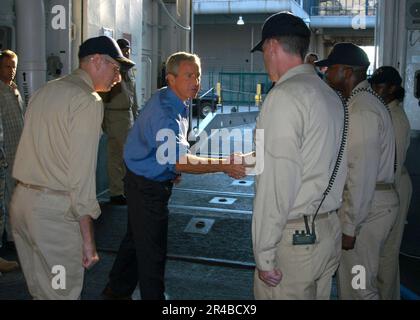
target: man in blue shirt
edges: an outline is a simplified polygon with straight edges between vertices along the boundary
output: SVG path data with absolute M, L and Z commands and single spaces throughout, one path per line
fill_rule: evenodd
M 230 159 L 214 159 L 198 157 L 188 153 L 189 144 L 187 140 L 188 122 L 188 108 L 186 101 L 196 96 L 200 86 L 200 60 L 198 56 L 183 52 L 179 52 L 170 56 L 167 61 L 167 78 L 168 86 L 161 89 L 152 96 L 140 114 L 128 136 L 124 150 L 124 159 L 127 169 L 124 181 L 128 207 L 128 228 L 111 271 L 109 282 L 103 293 L 108 298 L 129 298 L 139 282 L 142 300 L 164 300 L 164 276 L 167 248 L 168 218 L 168 202 L 174 181 L 178 179 L 180 173 L 208 173 L 223 172 L 236 179 L 242 178 L 246 173 L 243 165 L 230 163 Z

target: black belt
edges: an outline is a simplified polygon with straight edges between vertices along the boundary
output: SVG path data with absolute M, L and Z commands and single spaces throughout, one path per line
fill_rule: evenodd
M 131 111 L 131 108 L 125 109 L 117 109 L 109 108 L 105 108 L 105 111 Z
M 173 185 L 173 181 L 172 179 L 161 181 L 153 180 L 140 175 L 138 175 L 136 174 L 126 167 L 126 175 L 138 182 L 153 184 L 157 184 L 165 186 L 171 186 Z

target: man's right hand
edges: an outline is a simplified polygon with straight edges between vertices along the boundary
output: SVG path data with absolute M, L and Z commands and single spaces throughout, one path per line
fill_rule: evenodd
M 87 245 L 83 245 L 83 255 L 82 264 L 84 268 L 89 269 L 95 265 L 99 260 L 99 256 L 98 255 L 95 247 L 89 244 Z
M 82 236 L 83 244 L 83 251 L 82 264 L 84 268 L 88 269 L 90 268 L 99 261 L 99 257 L 97 253 L 96 248 L 94 237 L 93 224 L 91 217 L 87 215 L 80 217 L 79 223 Z
M 224 173 L 228 175 L 230 177 L 236 179 L 240 179 L 246 176 L 246 167 L 242 164 L 236 164 L 230 163 L 232 164 L 228 164 L 224 165 Z
M 282 279 L 282 274 L 281 270 L 277 269 L 274 269 L 270 271 L 264 271 L 257 269 L 258 271 L 258 276 L 260 280 L 264 282 L 267 286 L 274 287 L 275 287 L 279 284 Z
M 342 249 L 345 250 L 350 250 L 354 249 L 356 238 L 345 234 L 342 234 Z

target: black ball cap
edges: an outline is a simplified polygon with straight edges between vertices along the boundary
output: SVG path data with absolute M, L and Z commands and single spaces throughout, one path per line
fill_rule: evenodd
M 119 45 L 120 49 L 131 48 L 129 40 L 122 38 L 117 40 L 117 44 Z
M 315 61 L 315 65 L 320 67 L 329 66 L 337 64 L 347 65 L 352 66 L 357 66 L 368 67 L 370 64 L 367 54 L 358 46 L 352 43 L 342 42 L 344 43 L 338 43 L 334 46 L 327 59 Z
M 262 30 L 262 39 L 250 52 L 262 51 L 262 47 L 265 40 L 271 38 L 278 36 L 301 36 L 299 37 L 309 38 L 311 34 L 310 30 L 302 19 L 296 16 L 289 12 L 279 12 L 269 17 L 264 23 Z
M 125 58 L 122 53 L 120 48 L 115 40 L 107 36 L 100 36 L 98 37 L 91 38 L 82 43 L 79 48 L 79 53 L 78 55 L 80 59 L 89 55 L 97 54 L 101 54 L 108 55 L 112 58 L 120 63 L 123 68 L 128 69 L 134 66 L 135 64 L 132 60 Z
M 382 66 L 375 71 L 370 78 L 369 81 L 372 84 L 390 84 L 398 86 L 401 86 L 402 82 L 402 79 L 399 73 L 396 69 L 391 66 Z

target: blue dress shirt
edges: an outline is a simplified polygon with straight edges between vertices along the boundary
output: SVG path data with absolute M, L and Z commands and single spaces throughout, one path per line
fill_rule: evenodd
M 129 170 L 136 174 L 155 181 L 163 181 L 175 179 L 176 174 L 175 165 L 179 158 L 188 152 L 189 145 L 187 140 L 188 122 L 188 108 L 184 102 L 168 87 L 164 87 L 156 92 L 148 101 L 137 119 L 128 135 L 124 148 L 124 161 Z

